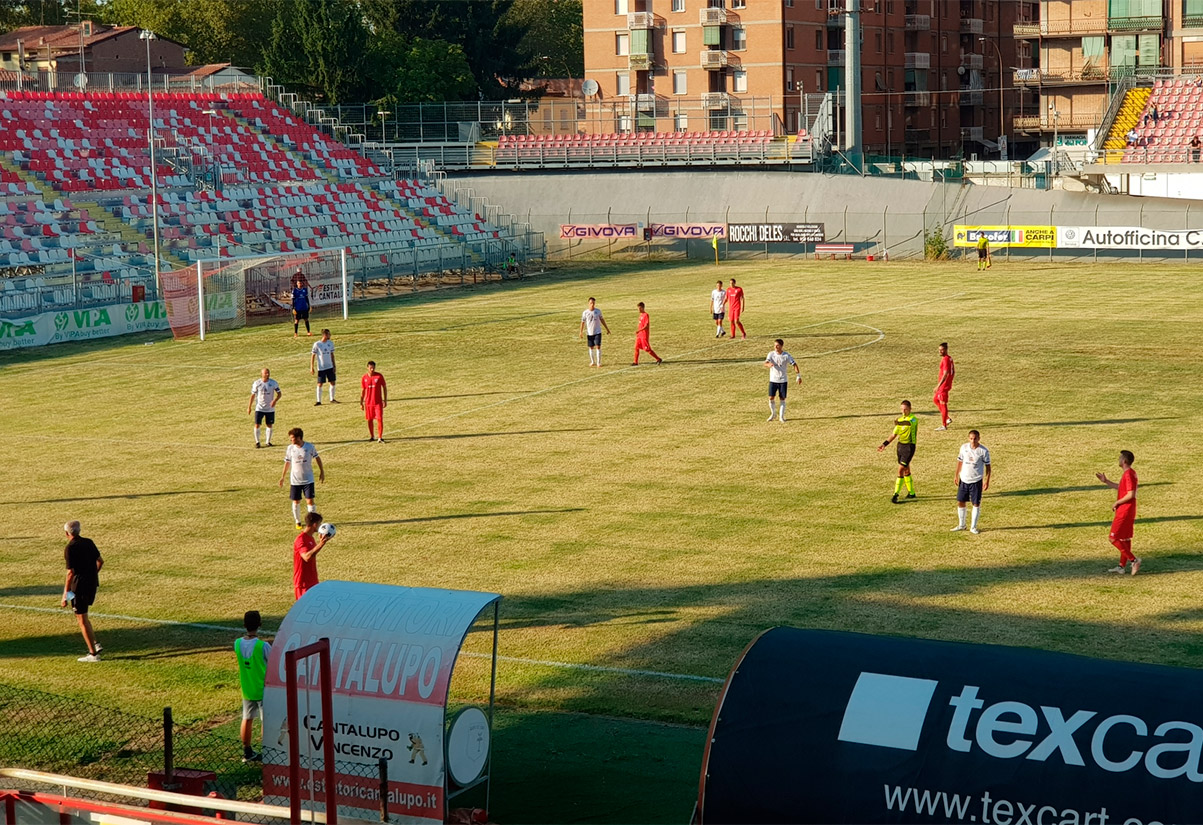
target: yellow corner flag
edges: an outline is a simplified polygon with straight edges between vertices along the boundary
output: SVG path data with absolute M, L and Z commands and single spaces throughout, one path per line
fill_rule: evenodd
M 715 260 L 716 266 L 719 265 L 719 255 L 718 250 L 719 246 L 718 242 L 719 240 L 717 234 L 712 237 L 712 246 L 715 252 Z

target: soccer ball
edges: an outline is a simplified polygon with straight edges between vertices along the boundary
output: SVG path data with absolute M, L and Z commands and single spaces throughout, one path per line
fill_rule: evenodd
M 328 538 L 333 538 L 336 534 L 336 527 L 332 523 L 324 522 L 319 526 L 318 531 L 319 534 Z

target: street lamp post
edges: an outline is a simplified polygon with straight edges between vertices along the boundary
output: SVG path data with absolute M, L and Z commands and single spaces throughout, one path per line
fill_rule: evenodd
M 1000 151 L 1000 159 L 1004 158 L 1003 147 L 1001 142 L 1005 136 L 1004 99 L 1004 73 L 1001 51 L 995 42 L 984 37 L 979 37 L 978 40 L 984 43 L 989 43 L 994 49 L 998 58 L 999 74 L 999 109 L 1000 127 L 999 131 Z
M 161 296 L 161 274 L 159 232 L 156 161 L 155 156 L 154 133 L 153 86 L 150 47 L 150 43 L 158 38 L 153 31 L 143 29 L 138 37 L 146 43 L 148 86 L 148 144 L 149 148 L 152 203 L 153 247 L 156 293 Z
M 1059 110 L 1056 109 L 1054 104 L 1050 102 L 1049 107 L 1050 116 L 1052 116 L 1054 128 L 1054 135 L 1051 154 L 1052 158 L 1052 167 L 1054 176 L 1059 175 L 1057 155 L 1059 116 Z

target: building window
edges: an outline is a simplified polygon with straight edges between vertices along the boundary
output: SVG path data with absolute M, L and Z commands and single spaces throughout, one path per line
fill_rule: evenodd
M 732 49 L 735 51 L 742 51 L 747 49 L 747 33 L 745 28 L 739 27 L 732 29 Z
M 684 70 L 675 70 L 673 73 L 673 93 L 676 95 L 686 95 L 688 90 L 687 81 L 687 72 Z
M 875 112 L 875 127 L 879 132 L 882 128 L 882 123 L 881 116 L 880 112 Z
M 687 49 L 686 44 L 686 32 L 683 30 L 674 30 L 672 33 L 672 52 L 678 54 L 685 53 Z
M 746 70 L 736 70 L 732 72 L 732 91 L 736 93 L 746 93 L 748 88 L 747 79 L 747 74 Z
M 786 28 L 786 48 L 790 50 L 795 49 L 795 35 L 793 25 Z
M 615 41 L 616 55 L 630 55 L 630 37 L 629 33 L 624 32 L 615 34 Z
M 946 34 L 941 34 L 941 44 L 940 49 L 941 53 L 946 53 L 948 50 L 948 39 Z
M 791 67 L 787 67 L 786 72 L 786 87 L 787 91 L 794 91 L 794 69 Z
M 618 131 L 621 133 L 630 133 L 632 130 L 632 117 L 624 115 L 618 118 Z
M 746 131 L 748 128 L 748 117 L 746 113 L 742 112 L 734 112 L 732 115 L 732 128 L 737 131 Z
M 671 9 L 672 12 L 685 12 L 685 0 L 672 0 L 672 4 Z
M 817 51 L 821 51 L 825 49 L 823 31 L 821 28 L 815 30 L 815 48 Z
M 722 26 L 707 26 L 703 28 L 703 44 L 710 47 L 717 48 L 721 48 L 722 42 Z
M 882 32 L 878 31 L 879 32 L 875 32 L 875 45 L 877 53 L 881 53 L 883 49 L 883 45 Z
M 816 81 L 815 88 L 817 92 L 821 92 L 823 88 L 823 71 L 820 69 L 816 69 L 815 75 L 816 77 Z
M 720 8 L 720 9 L 725 7 L 724 0 L 708 0 L 708 7 L 711 8 Z
M 888 31 L 886 37 L 886 43 L 887 53 L 894 53 L 894 35 L 893 31 Z
M 732 0 L 731 9 L 742 9 L 746 8 L 747 0 Z
M 629 73 L 623 72 L 616 75 L 616 91 L 618 96 L 626 96 L 630 94 L 630 77 Z
M 688 131 L 688 116 L 684 113 L 677 113 L 674 117 L 674 129 L 678 132 L 684 132 Z
M 628 12 L 628 0 L 615 0 L 615 14 L 620 15 L 626 15 Z

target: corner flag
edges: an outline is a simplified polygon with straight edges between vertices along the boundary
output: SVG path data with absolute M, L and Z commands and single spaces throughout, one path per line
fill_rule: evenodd
M 718 236 L 714 235 L 712 238 L 712 246 L 714 250 L 715 254 L 715 260 L 716 266 L 719 265 L 718 240 Z

